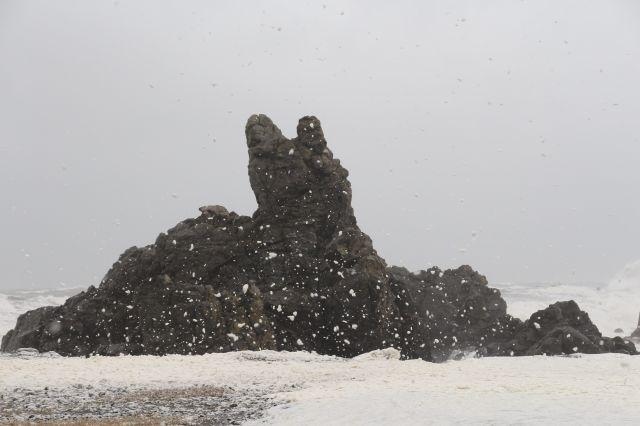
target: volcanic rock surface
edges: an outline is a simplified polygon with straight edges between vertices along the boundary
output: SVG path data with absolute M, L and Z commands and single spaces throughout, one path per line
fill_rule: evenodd
M 259 206 L 252 217 L 238 215 L 219 205 L 200 207 L 200 217 L 184 220 L 145 247 L 131 247 L 122 254 L 99 285 L 68 299 L 63 306 L 41 308 L 21 315 L 15 328 L 2 339 L 3 352 L 29 347 L 70 356 L 132 354 L 196 354 L 242 350 L 303 350 L 348 357 L 390 346 L 400 349 L 403 357 L 439 361 L 472 349 L 481 355 L 511 355 L 614 352 L 635 353 L 634 345 L 619 339 L 604 338 L 574 302 L 560 302 L 536 313 L 525 323 L 508 315 L 499 291 L 488 286 L 486 278 L 467 266 L 445 271 L 434 268 L 414 274 L 400 267 L 389 267 L 376 252 L 369 237 L 359 229 L 351 205 L 352 193 L 347 170 L 332 156 L 317 117 L 303 117 L 297 126 L 297 138 L 287 139 L 268 117 L 256 114 L 247 121 L 246 136 L 249 154 L 249 178 Z

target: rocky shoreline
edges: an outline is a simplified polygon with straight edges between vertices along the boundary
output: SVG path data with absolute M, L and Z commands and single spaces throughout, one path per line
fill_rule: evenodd
M 287 139 L 267 116 L 257 115 L 250 117 L 245 130 L 249 156 L 249 179 L 259 207 L 250 218 L 216 205 L 201 207 L 199 217 L 185 220 L 161 235 L 151 245 L 126 249 L 99 285 L 68 299 L 62 307 L 43 307 L 21 315 L 14 329 L 2 339 L 2 352 L 28 347 L 69 356 L 198 354 L 247 350 L 309 351 L 348 358 L 386 347 L 396 347 L 405 359 L 419 358 L 430 361 L 443 361 L 460 351 L 473 351 L 481 356 L 549 355 L 614 352 L 637 355 L 635 347 L 628 339 L 604 337 L 574 301 L 559 302 L 537 312 L 524 322 L 507 314 L 506 304 L 498 290 L 489 286 L 486 278 L 468 266 L 444 271 L 434 267 L 414 274 L 401 267 L 389 267 L 374 249 L 371 239 L 358 226 L 351 204 L 351 189 L 347 171 L 329 150 L 318 118 L 304 116 L 297 125 L 297 138 Z
M 276 402 L 265 393 L 287 389 L 281 386 L 241 387 L 223 383 L 217 384 L 206 382 L 195 383 L 171 381 L 167 383 L 148 383 L 148 380 L 115 382 L 109 377 L 99 378 L 89 373 L 90 380 L 75 379 L 73 383 L 61 385 L 57 379 L 45 386 L 36 386 L 26 383 L 8 389 L 0 379 L 0 424 L 27 424 L 40 423 L 66 425 L 93 424 L 232 424 L 240 424 L 251 419 L 257 419 Z M 62 357 L 55 353 L 39 353 L 34 350 L 23 349 L 10 354 L 0 354 L 0 363 L 19 360 L 23 362 L 21 366 L 28 370 L 31 363 L 47 363 L 54 371 L 58 362 Z M 122 364 L 127 363 L 127 359 L 121 359 Z M 111 374 L 117 375 L 112 369 Z
M 84 424 L 179 424 L 183 425 L 196 424 L 240 424 L 248 420 L 259 418 L 271 405 L 267 399 L 261 395 L 245 391 L 240 394 L 233 389 L 226 387 L 197 386 L 171 389 L 137 390 L 133 388 L 117 388 L 95 389 L 89 385 L 62 389 L 50 390 L 46 387 L 42 389 L 14 389 L 9 396 L 0 395 L 0 424 L 11 423 Z

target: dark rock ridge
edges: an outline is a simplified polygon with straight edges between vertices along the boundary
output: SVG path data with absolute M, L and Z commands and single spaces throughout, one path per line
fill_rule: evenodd
M 499 291 L 488 286 L 486 278 L 467 266 L 445 271 L 434 268 L 414 274 L 400 267 L 388 267 L 374 249 L 370 238 L 359 229 L 351 205 L 352 194 L 347 171 L 329 150 L 318 118 L 306 116 L 299 121 L 296 138 L 287 139 L 266 115 L 254 115 L 247 121 L 246 134 L 249 156 L 249 178 L 259 206 L 252 217 L 238 215 L 221 206 L 202 206 L 200 216 L 180 223 L 158 237 L 153 245 L 126 249 L 99 285 L 68 299 L 63 306 L 41 308 L 22 315 L 15 326 L 2 340 L 3 352 L 26 346 L 67 355 L 164 354 L 197 354 L 238 350 L 305 350 L 348 357 L 390 346 L 400 349 L 404 357 L 440 361 L 457 352 L 473 350 L 482 355 L 510 355 L 614 352 L 635 353 L 634 346 L 619 339 L 604 338 L 574 302 L 558 302 L 523 322 L 508 315 Z

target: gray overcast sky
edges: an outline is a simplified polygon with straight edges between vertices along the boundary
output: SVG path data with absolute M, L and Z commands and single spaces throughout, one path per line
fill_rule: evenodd
M 288 137 L 294 135 L 298 117 L 312 113 L 320 118 L 332 151 L 350 171 L 357 219 L 388 263 L 419 269 L 435 264 L 445 267 L 470 264 L 496 282 L 561 281 L 565 282 L 606 281 L 629 261 L 640 259 L 640 2 L 634 1 L 264 1 L 0 1 L 0 200 L 2 278 L 0 288 L 34 288 L 96 284 L 125 248 L 153 242 L 158 233 L 195 214 L 202 204 L 222 204 L 241 214 L 252 214 L 256 204 L 248 182 L 244 124 L 252 112 L 268 113 Z

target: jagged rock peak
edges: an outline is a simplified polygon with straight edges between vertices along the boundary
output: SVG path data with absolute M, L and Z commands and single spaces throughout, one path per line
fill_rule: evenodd
M 286 220 L 297 220 L 322 221 L 328 219 L 331 223 L 344 222 L 355 224 L 351 202 L 352 194 L 347 172 L 328 148 L 320 122 L 316 117 L 306 116 L 300 119 L 297 128 L 297 138 L 287 139 L 276 125 L 266 115 L 252 115 L 246 124 L 246 133 L 249 156 L 249 172 L 250 182 L 258 204 L 256 215 L 267 215 Z

